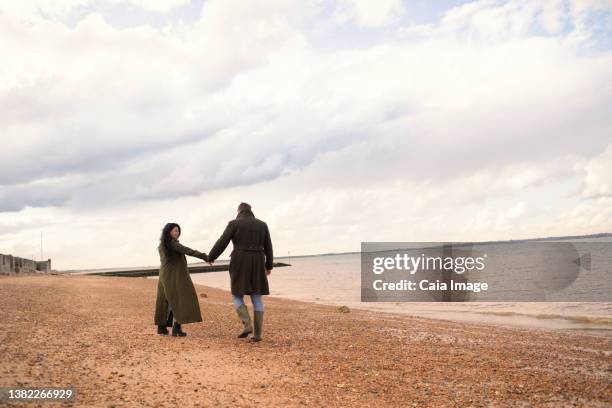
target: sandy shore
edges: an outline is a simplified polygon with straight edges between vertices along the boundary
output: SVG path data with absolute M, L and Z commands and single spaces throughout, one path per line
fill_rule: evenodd
M 185 326 L 187 338 L 158 337 L 152 321 L 157 281 L 148 279 L 75 276 L 0 276 L 0 307 L 6 320 L 0 335 L 0 350 L 4 359 L 0 369 L 0 386 L 43 387 L 74 387 L 78 396 L 73 406 L 264 406 L 369 406 L 612 406 L 612 339 L 569 332 L 543 331 L 472 325 L 364 311 L 340 312 L 337 308 L 267 297 L 264 342 L 254 344 L 234 337 L 241 329 L 226 291 L 198 286 L 204 322 Z

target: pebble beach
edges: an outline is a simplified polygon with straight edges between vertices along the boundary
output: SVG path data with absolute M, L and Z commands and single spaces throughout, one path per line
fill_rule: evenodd
M 183 339 L 157 335 L 153 321 L 156 281 L 142 278 L 36 274 L 0 277 L 0 305 L 6 320 L 0 338 L 3 361 L 0 371 L 0 387 L 74 387 L 76 399 L 63 405 L 107 407 L 153 406 L 166 407 L 237 406 L 299 407 L 306 406 L 369 407 L 505 406 L 544 407 L 575 406 L 604 407 L 612 406 L 612 338 L 580 332 L 503 327 L 437 320 L 267 297 L 263 341 L 257 344 L 235 337 L 241 329 L 227 291 L 196 285 L 204 322 L 182 327 L 189 335 Z M 31 402 L 29 406 L 50 406 L 54 404 Z M 8 406 L 25 406 L 22 402 Z

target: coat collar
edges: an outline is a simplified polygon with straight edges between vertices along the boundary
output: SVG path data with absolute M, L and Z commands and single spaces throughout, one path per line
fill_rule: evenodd
M 250 217 L 254 217 L 254 215 L 252 211 L 250 210 L 244 210 L 239 212 L 236 218 Z

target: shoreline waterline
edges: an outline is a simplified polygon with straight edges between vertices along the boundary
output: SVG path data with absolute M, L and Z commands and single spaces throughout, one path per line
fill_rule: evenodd
M 361 302 L 360 271 L 360 261 L 359 254 L 340 254 L 317 257 L 292 258 L 290 267 L 274 269 L 269 279 L 271 296 L 287 299 L 336 306 L 346 306 L 350 308 L 390 313 L 457 322 L 490 324 L 503 326 L 576 331 L 605 336 L 612 336 L 612 302 Z M 192 274 L 194 283 L 229 291 L 229 277 L 227 272 Z

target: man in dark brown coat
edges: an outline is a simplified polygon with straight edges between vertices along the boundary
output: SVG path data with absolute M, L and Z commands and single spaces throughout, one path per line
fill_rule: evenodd
M 273 267 L 273 250 L 269 230 L 265 222 L 255 218 L 250 205 L 242 202 L 238 207 L 238 213 L 236 219 L 230 221 L 225 230 L 208 255 L 208 259 L 211 263 L 221 255 L 231 241 L 233 245 L 233 250 L 230 256 L 229 270 L 231 282 L 231 291 L 234 305 L 238 315 L 244 326 L 243 332 L 237 337 L 245 338 L 254 331 L 253 341 L 261 341 L 263 325 L 263 305 L 261 295 L 269 295 L 268 277 Z M 254 314 L 254 329 L 248 311 L 243 299 L 243 295 L 250 295 L 253 304 Z

